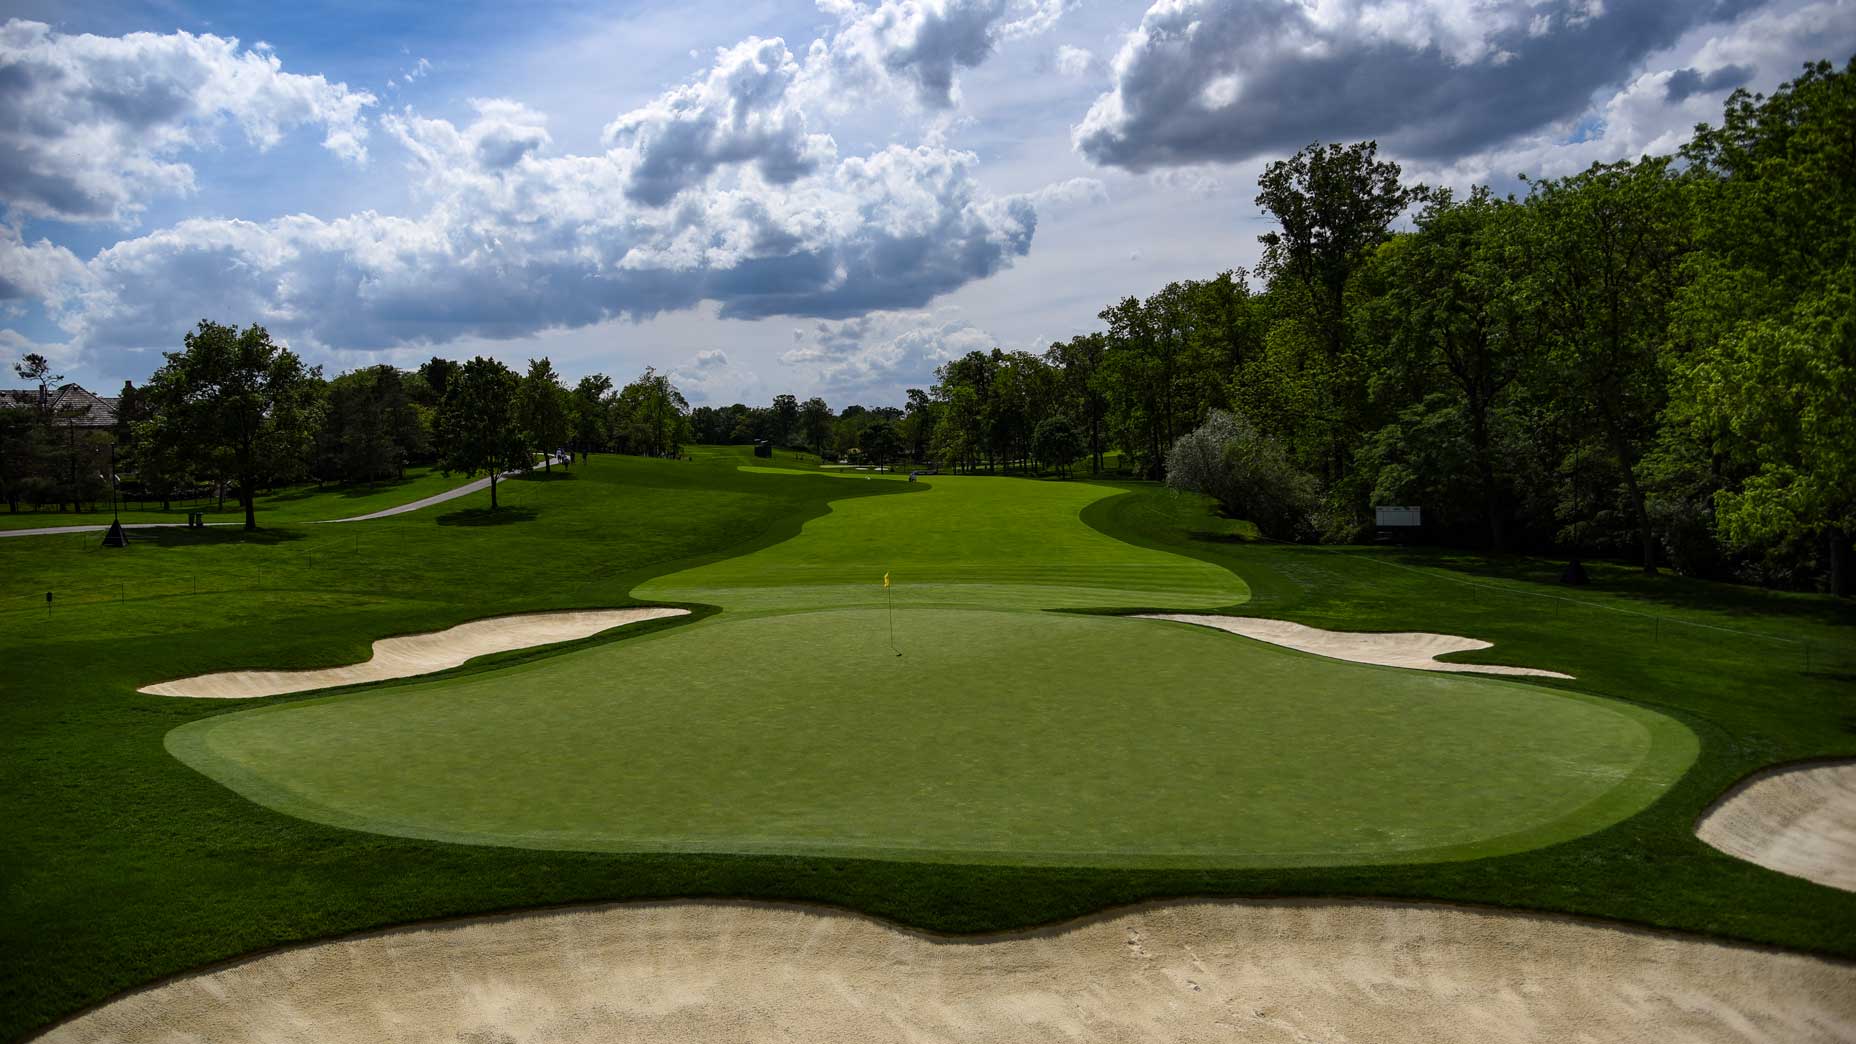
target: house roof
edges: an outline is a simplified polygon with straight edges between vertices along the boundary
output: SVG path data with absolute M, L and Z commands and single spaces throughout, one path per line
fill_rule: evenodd
M 108 427 L 114 424 L 119 399 L 115 397 L 101 397 L 74 383 L 46 390 L 47 407 L 56 418 L 83 427 Z M 37 408 L 40 404 L 40 391 L 36 388 L 22 389 L 0 389 L 0 408 Z

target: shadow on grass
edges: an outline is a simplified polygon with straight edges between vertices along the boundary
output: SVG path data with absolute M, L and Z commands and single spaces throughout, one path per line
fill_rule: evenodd
M 1605 592 L 1645 604 L 1646 611 L 1656 605 L 1744 617 L 1789 617 L 1837 627 L 1856 627 L 1856 602 L 1807 593 L 1777 591 L 1733 583 L 1693 579 L 1665 570 L 1651 577 L 1632 565 L 1588 558 L 1584 560 L 1591 582 L 1584 587 L 1565 587 L 1557 582 L 1564 560 L 1515 555 L 1501 556 L 1469 553 L 1455 550 L 1405 548 L 1381 552 L 1386 559 L 1403 565 L 1438 568 L 1470 576 L 1521 581 L 1576 598 L 1581 590 Z
M 577 477 L 567 469 L 557 467 L 554 471 L 532 470 L 503 481 L 540 482 L 567 480 Z
M 440 526 L 495 526 L 533 521 L 540 514 L 536 509 L 528 507 L 500 507 L 496 509 L 482 508 L 462 510 L 439 516 L 435 520 Z
M 1240 531 L 1236 532 L 1220 532 L 1208 530 L 1193 530 L 1187 534 L 1189 539 L 1198 542 L 1239 545 L 1259 544 L 1262 540 L 1254 534 Z
M 273 546 L 304 540 L 305 533 L 295 529 L 261 528 L 255 531 L 247 531 L 237 526 L 215 526 L 199 529 L 181 526 L 128 530 L 131 550 L 137 545 L 153 545 L 159 547 L 215 546 L 238 544 L 244 545 Z
M 415 479 L 409 477 L 389 480 L 376 480 L 373 484 L 361 483 L 351 484 L 336 490 L 337 496 L 344 499 L 354 499 L 370 497 L 380 493 L 392 491 L 413 484 Z

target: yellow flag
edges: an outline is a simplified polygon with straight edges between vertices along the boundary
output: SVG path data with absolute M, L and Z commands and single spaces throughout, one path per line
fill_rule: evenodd
M 890 577 L 888 572 L 886 572 L 883 577 L 883 587 L 887 590 L 890 586 Z

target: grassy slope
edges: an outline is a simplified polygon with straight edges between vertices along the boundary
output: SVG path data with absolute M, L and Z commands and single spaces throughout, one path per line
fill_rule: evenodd
M 288 487 L 259 497 L 254 506 L 261 525 L 343 518 L 370 513 L 437 494 L 467 483 L 467 479 L 428 468 L 409 468 L 404 479 L 320 488 L 312 484 Z M 204 511 L 209 522 L 243 522 L 243 511 L 234 498 L 228 498 L 222 510 L 214 499 L 173 503 L 165 513 L 153 502 L 127 501 L 120 515 L 124 523 L 185 523 L 189 511 Z M 112 517 L 107 500 L 98 511 L 74 512 L 53 509 L 0 512 L 0 530 L 109 524 Z
M 1759 764 L 1814 754 L 1851 753 L 1850 615 L 1823 602 L 1675 582 L 1644 586 L 1607 574 L 1588 600 L 1656 608 L 1666 616 L 1813 635 L 1820 665 L 1807 677 L 1777 642 L 1763 649 L 1712 633 L 1646 658 L 1637 646 L 1654 636 L 1646 619 L 1492 592 L 1534 586 L 1529 564 L 1464 596 L 1471 559 L 1416 573 L 1317 551 L 1230 544 L 1197 506 L 1150 490 L 1101 502 L 1083 517 L 1110 535 L 1231 563 L 1252 585 L 1251 612 L 1333 625 L 1437 628 L 1494 639 L 1499 658 L 1565 664 L 1594 689 L 1665 708 L 1703 736 L 1703 759 L 1663 803 L 1604 832 L 1546 850 L 1466 863 L 1362 868 L 1122 870 L 947 865 L 770 856 L 541 853 L 425 842 L 334 829 L 259 808 L 179 764 L 160 745 L 174 725 L 234 708 L 127 696 L 146 678 L 255 665 L 307 667 L 354 661 L 384 632 L 436 628 L 501 611 L 618 604 L 639 580 L 778 542 L 824 510 L 826 499 L 892 491 L 884 482 L 800 481 L 689 463 L 602 459 L 570 480 L 509 482 L 502 525 L 460 506 L 349 527 L 282 529 L 257 535 L 177 533 L 114 555 L 61 539 L 0 541 L 0 572 L 22 584 L 116 597 L 115 580 L 142 593 L 116 605 L 0 611 L 0 818 L 0 1037 L 16 1037 L 76 1007 L 163 975 L 278 944 L 424 918 L 592 899 L 732 895 L 834 902 L 926 927 L 964 931 L 1032 924 L 1148 897 L 1187 894 L 1339 894 L 1442 898 L 1598 914 L 1856 956 L 1856 897 L 1731 860 L 1692 840 L 1691 819 L 1714 793 Z
M 1081 524 L 1077 512 L 1113 491 L 1090 485 L 940 477 L 903 495 L 843 501 L 789 542 L 656 580 L 634 591 L 636 598 L 720 604 L 728 615 L 654 637 L 508 672 L 344 695 L 216 717 L 170 733 L 169 749 L 260 802 L 319 821 L 412 836 L 557 849 L 779 851 L 1071 865 L 1301 865 L 1477 857 L 1550 843 L 1610 824 L 1650 802 L 1692 757 L 1694 741 L 1672 720 L 1595 701 L 1547 698 L 1526 684 L 1347 665 L 1176 624 L 1042 613 L 1042 608 L 1120 604 L 1215 609 L 1249 597 L 1240 580 L 1207 562 L 1131 546 Z M 893 600 L 903 659 L 890 650 L 885 607 Z

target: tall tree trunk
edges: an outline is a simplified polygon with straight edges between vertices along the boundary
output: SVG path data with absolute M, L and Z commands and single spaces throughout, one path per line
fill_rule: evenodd
M 1829 592 L 1836 597 L 1847 597 L 1856 592 L 1856 562 L 1853 562 L 1852 535 L 1840 527 L 1833 527 L 1828 531 L 1829 549 Z
M 1499 492 L 1495 480 L 1485 406 L 1475 405 L 1471 409 L 1472 433 L 1477 468 L 1484 498 L 1484 506 L 1488 526 L 1491 551 L 1499 553 L 1505 550 L 1505 532 Z
M 498 506 L 497 497 L 497 473 L 494 465 L 490 471 L 490 480 L 491 510 L 496 511 Z
M 245 520 L 244 527 L 246 531 L 254 531 L 258 528 L 255 516 L 255 495 L 249 484 L 241 484 L 240 493 L 240 500 L 245 512 Z
M 1624 477 L 1633 515 L 1637 523 L 1642 560 L 1642 571 L 1647 575 L 1657 575 L 1655 545 L 1645 497 L 1634 468 L 1634 456 L 1610 401 L 1601 402 L 1601 415 L 1614 458 Z
M 1655 544 L 1645 497 L 1628 456 L 1620 444 L 1618 456 L 1626 481 L 1626 486 L 1639 532 L 1639 540 L 1642 558 L 1642 571 L 1647 575 L 1657 575 Z

